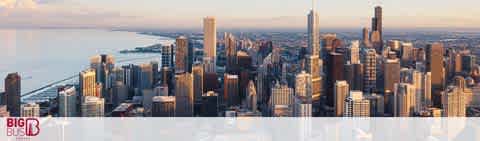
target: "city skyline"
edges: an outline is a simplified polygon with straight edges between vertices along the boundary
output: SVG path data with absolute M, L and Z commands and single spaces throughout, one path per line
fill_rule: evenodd
M 150 31 L 138 34 L 171 38 L 175 38 L 174 44 L 157 44 L 133 49 L 117 50 L 120 54 L 140 53 L 152 53 L 163 60 L 152 60 L 148 63 L 115 65 L 115 56 L 101 53 L 90 57 L 90 68 L 82 69 L 78 74 L 78 82 L 66 82 L 78 89 L 78 98 L 68 100 L 64 93 L 73 93 L 74 89 L 69 90 L 70 85 L 60 84 L 76 77 L 70 77 L 22 95 L 20 73 L 10 73 L 5 79 L 5 92 L 1 96 L 2 104 L 7 106 L 7 111 L 13 116 L 46 116 L 50 115 L 55 116 L 67 115 L 87 117 L 120 117 L 127 116 L 138 117 L 165 116 L 188 117 L 206 116 L 243 117 L 298 117 L 302 116 L 325 117 L 427 117 L 437 116 L 452 117 L 480 116 L 480 67 L 477 60 L 480 37 L 466 38 L 459 35 L 451 37 L 429 37 L 429 35 L 409 36 L 402 38 L 384 38 L 385 21 L 384 7 L 378 5 L 371 8 L 373 12 L 370 24 L 361 25 L 363 33 L 358 36 L 337 36 L 337 33 L 320 34 L 322 27 L 317 7 L 313 6 L 304 17 L 307 21 L 303 27 L 307 29 L 307 33 L 259 33 L 243 34 L 224 32 L 222 37 L 217 36 L 217 17 L 206 15 L 203 19 L 203 35 L 195 33 L 170 33 Z M 39 111 L 38 105 L 21 102 L 30 99 L 52 109 L 63 106 L 61 115 L 56 111 Z M 172 96 L 170 102 L 164 103 L 156 96 Z M 61 104 L 51 103 L 58 100 L 60 93 L 64 94 Z M 75 109 L 70 112 L 65 109 Z M 42 97 L 47 99 L 41 102 Z M 316 1 L 311 1 L 314 6 Z
M 133 29 L 188 29 L 201 30 L 202 17 L 211 16 L 217 17 L 218 29 L 236 29 L 240 28 L 261 29 L 303 29 L 306 22 L 304 16 L 311 8 L 311 0 L 298 1 L 288 0 L 275 1 L 271 0 L 256 1 L 252 0 L 236 1 L 228 1 L 212 0 L 199 2 L 186 0 L 178 1 L 153 1 L 145 0 L 140 2 L 136 1 L 114 1 L 108 0 L 104 1 L 76 0 L 1 0 L 0 5 L 0 16 L 3 20 L 0 27 L 7 28 L 110 28 Z M 370 9 L 378 4 L 388 11 L 384 10 L 384 24 L 384 28 L 433 28 L 456 29 L 465 29 L 469 28 L 480 29 L 480 21 L 473 16 L 480 14 L 480 10 L 476 11 L 474 6 L 480 2 L 472 0 L 463 0 L 453 3 L 447 0 L 438 0 L 433 3 L 429 1 L 416 1 L 412 0 L 396 1 L 391 0 L 383 1 L 345 1 L 316 1 L 316 8 L 319 14 L 320 24 L 321 29 L 330 28 L 357 28 L 370 25 L 370 19 L 374 14 Z M 447 12 L 452 10 L 456 12 Z

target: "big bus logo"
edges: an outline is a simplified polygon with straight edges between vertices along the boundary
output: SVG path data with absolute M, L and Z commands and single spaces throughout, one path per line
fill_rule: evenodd
M 7 121 L 7 136 L 26 137 L 37 136 L 40 132 L 40 123 L 38 119 L 36 118 L 8 118 L 6 119 Z

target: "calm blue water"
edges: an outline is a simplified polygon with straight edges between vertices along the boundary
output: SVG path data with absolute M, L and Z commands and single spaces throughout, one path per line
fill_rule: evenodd
M 132 32 L 110 31 L 105 30 L 65 29 L 0 29 L 0 91 L 4 91 L 4 78 L 10 72 L 19 72 L 22 77 L 22 94 L 43 86 L 46 84 L 57 81 L 76 74 L 89 66 L 89 57 L 98 54 L 110 54 L 114 55 L 116 60 L 121 60 L 135 58 L 149 58 L 147 59 L 140 59 L 130 63 L 146 63 L 160 58 L 158 54 L 119 54 L 118 50 L 150 45 L 158 43 L 171 43 L 174 41 L 168 38 L 141 35 Z

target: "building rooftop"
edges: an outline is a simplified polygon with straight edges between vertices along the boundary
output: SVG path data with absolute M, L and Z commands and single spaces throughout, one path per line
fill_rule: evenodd
M 175 96 L 156 96 L 152 98 L 152 101 L 155 102 L 175 102 Z

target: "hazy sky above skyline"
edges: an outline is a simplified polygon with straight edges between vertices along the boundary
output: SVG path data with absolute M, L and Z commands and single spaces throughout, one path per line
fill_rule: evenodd
M 306 28 L 306 16 L 311 6 L 311 0 L 0 0 L 0 27 L 89 27 L 110 28 L 114 27 L 131 28 L 145 28 L 166 29 L 171 28 L 200 29 L 202 25 L 202 18 L 206 16 L 215 16 L 217 20 L 217 27 L 223 28 Z M 382 5 L 384 13 L 384 28 L 480 28 L 480 18 L 476 17 L 480 14 L 478 7 L 480 0 L 354 0 L 318 0 L 315 5 L 320 17 L 320 28 L 353 28 L 370 27 L 370 19 L 373 15 L 373 9 L 375 5 Z

